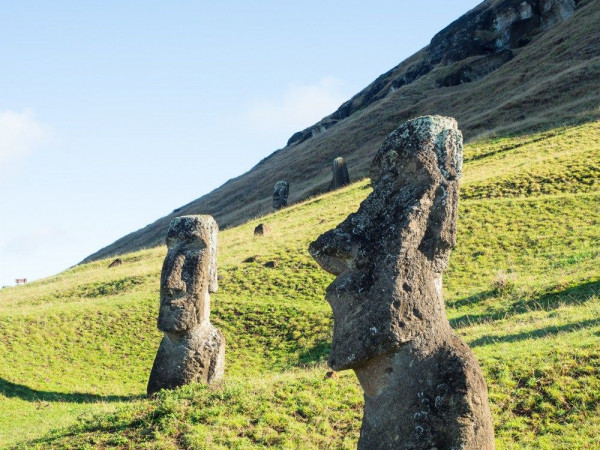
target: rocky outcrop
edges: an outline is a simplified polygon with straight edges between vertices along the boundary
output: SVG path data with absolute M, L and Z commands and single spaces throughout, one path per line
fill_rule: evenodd
M 217 275 L 217 239 L 218 227 L 211 215 L 181 216 L 172 221 L 166 239 L 168 250 L 161 273 L 160 302 L 158 321 L 158 329 L 165 333 L 154 362 L 146 392 L 150 395 L 162 389 L 171 389 L 196 381 L 204 382 L 209 384 L 222 378 L 224 372 L 225 354 L 225 340 L 221 332 L 214 327 L 209 320 L 210 312 L 210 293 L 216 292 L 218 286 Z
M 316 124 L 294 134 L 287 142 L 288 146 L 301 143 L 325 131 L 352 114 L 381 99 L 400 88 L 411 83 L 438 68 L 460 62 L 464 62 L 453 73 L 442 76 L 437 83 L 445 87 L 480 80 L 511 59 L 513 55 L 512 50 L 522 47 L 530 43 L 537 34 L 550 28 L 573 15 L 580 0 L 488 0 L 479 5 L 435 35 L 428 46 L 423 51 L 423 57 L 412 64 L 401 64 L 379 77 L 362 91 L 343 104 L 332 114 L 326 117 Z
M 350 180 L 347 166 L 343 157 L 338 157 L 334 159 L 332 167 L 332 180 L 329 187 L 329 190 L 334 190 L 350 184 Z
M 328 363 L 335 370 L 354 369 L 364 391 L 365 403 L 359 449 L 429 449 L 434 448 L 493 449 L 494 441 L 486 384 L 473 353 L 454 333 L 446 319 L 442 291 L 442 276 L 455 243 L 459 180 L 462 166 L 462 137 L 454 119 L 435 116 L 415 119 L 401 126 L 388 137 L 378 151 L 371 165 L 372 192 L 363 202 L 357 212 L 310 244 L 309 252 L 321 267 L 337 277 L 327 289 L 326 298 L 332 307 L 334 320 L 333 341 Z
M 273 209 L 277 210 L 286 207 L 289 194 L 289 184 L 286 180 L 281 180 L 276 182 L 273 189 Z

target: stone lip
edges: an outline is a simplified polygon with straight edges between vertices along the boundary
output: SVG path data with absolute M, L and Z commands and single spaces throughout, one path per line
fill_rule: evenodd
M 421 333 L 424 327 L 447 325 L 441 295 L 441 276 L 446 266 L 451 248 L 455 245 L 455 222 L 458 197 L 458 184 L 462 162 L 462 136 L 454 119 L 440 116 L 425 116 L 406 122 L 388 136 L 375 156 L 371 168 L 373 191 L 361 204 L 359 209 L 334 229 L 323 234 L 309 246 L 309 252 L 324 270 L 338 276 L 328 288 L 326 298 L 332 307 L 334 318 L 334 332 L 329 364 L 334 370 L 357 368 L 372 358 L 394 351 Z

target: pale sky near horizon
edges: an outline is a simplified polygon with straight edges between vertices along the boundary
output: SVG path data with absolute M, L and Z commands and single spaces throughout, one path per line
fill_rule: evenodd
M 3 2 L 0 18 L 0 50 L 4 62 L 0 77 L 0 285 L 13 285 L 16 278 L 38 279 L 58 273 L 126 234 L 148 224 L 250 169 L 261 159 L 284 145 L 292 133 L 315 123 L 376 78 L 429 43 L 434 34 L 478 4 L 477 0 L 370 1 L 284 2 L 109 0 L 12 1 Z

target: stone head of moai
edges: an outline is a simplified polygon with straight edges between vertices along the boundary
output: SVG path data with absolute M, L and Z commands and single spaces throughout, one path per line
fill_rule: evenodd
M 273 208 L 276 210 L 283 208 L 288 205 L 287 204 L 289 193 L 289 183 L 284 180 L 280 180 L 274 184 L 273 195 Z
M 167 333 L 183 333 L 196 327 L 209 319 L 210 311 L 210 300 L 209 293 L 216 292 L 218 286 L 217 277 L 217 239 L 218 227 L 212 216 L 183 216 L 172 220 L 166 239 L 168 250 L 162 269 L 160 288 L 160 307 L 158 319 L 158 329 Z
M 442 274 L 447 264 L 450 251 L 455 244 L 458 189 L 462 160 L 462 137 L 454 119 L 438 117 L 424 117 L 408 122 L 389 135 L 377 153 L 371 167 L 372 192 L 357 211 L 334 229 L 322 235 L 310 245 L 309 252 L 323 268 L 338 277 L 327 289 L 327 298 L 334 312 L 334 334 L 329 363 L 332 368 L 339 370 L 357 367 L 369 359 L 398 347 L 420 334 L 421 329 L 445 318 L 441 292 Z
M 490 449 L 495 446 L 487 397 L 487 388 L 476 360 L 469 348 L 455 335 L 446 318 L 442 290 L 442 276 L 455 243 L 459 180 L 462 162 L 462 137 L 454 119 L 436 116 L 418 118 L 405 123 L 388 136 L 376 154 L 371 167 L 372 192 L 362 203 L 357 212 L 310 244 L 309 252 L 323 268 L 337 277 L 327 289 L 326 297 L 333 310 L 334 328 L 329 364 L 335 370 L 354 369 L 365 394 L 365 405 L 359 448 L 445 448 Z

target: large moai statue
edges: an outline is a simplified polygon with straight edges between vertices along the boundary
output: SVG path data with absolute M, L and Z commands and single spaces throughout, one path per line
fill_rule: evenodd
M 462 163 L 462 136 L 454 119 L 435 116 L 415 119 L 406 123 L 390 134 L 378 151 L 371 165 L 372 192 L 362 203 L 358 211 L 310 244 L 309 251 L 322 268 L 337 276 L 325 293 L 333 311 L 334 326 L 332 347 L 328 363 L 335 370 L 354 369 L 364 392 L 366 402 L 358 449 L 494 449 L 494 439 L 486 385 L 479 366 L 470 348 L 455 335 L 446 317 L 442 292 L 442 276 L 455 243 L 459 181 Z
M 276 210 L 283 208 L 287 206 L 287 201 L 289 194 L 289 183 L 284 180 L 280 180 L 274 184 L 273 197 L 273 208 Z
M 147 389 L 148 396 L 162 389 L 172 389 L 196 381 L 202 381 L 209 384 L 222 378 L 224 371 L 225 349 L 225 339 L 221 332 L 212 325 L 209 319 L 210 313 L 210 293 L 217 292 L 217 242 L 218 226 L 214 219 L 207 215 L 194 215 L 175 218 L 170 224 L 166 240 L 168 250 L 162 269 L 160 291 L 160 306 L 158 320 L 158 328 L 164 335 L 153 365 Z
M 347 185 L 350 183 L 350 180 L 347 166 L 343 157 L 338 157 L 334 159 L 332 169 L 332 180 L 330 184 L 329 190 L 335 190 Z

